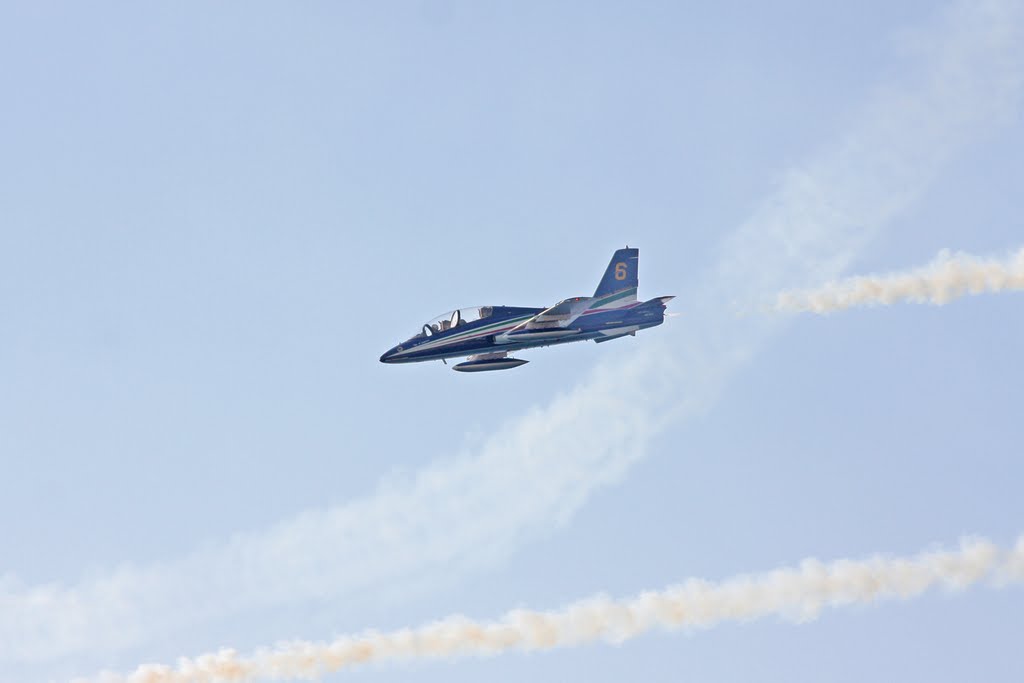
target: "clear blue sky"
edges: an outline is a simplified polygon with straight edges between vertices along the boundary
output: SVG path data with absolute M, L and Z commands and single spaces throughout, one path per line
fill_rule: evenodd
M 942 308 L 905 306 L 781 320 L 734 319 L 734 304 L 766 287 L 806 283 L 816 274 L 897 269 L 927 262 L 942 247 L 997 254 L 1024 243 L 1024 132 L 1018 88 L 956 69 L 961 52 L 940 46 L 952 31 L 942 3 L 465 3 L 437 1 L 402 3 L 169 3 L 164 5 L 7 3 L 0 7 L 0 568 L 0 681 L 52 680 L 231 647 L 245 651 L 277 641 L 415 624 L 455 612 L 492 618 L 515 606 L 554 607 L 599 591 L 623 596 L 690 577 L 721 578 L 799 561 L 909 552 L 975 532 L 1006 544 L 1024 529 L 1020 355 L 1024 336 L 1019 294 L 967 298 Z M 679 680 L 717 681 L 1020 680 L 1024 593 L 983 590 L 831 613 L 803 627 L 773 620 L 532 655 L 373 667 L 336 677 L 364 681 Z M 378 355 L 442 310 L 473 304 L 545 305 L 592 291 L 612 251 L 625 244 L 640 247 L 640 296 L 674 294 L 681 317 L 622 342 L 538 350 L 516 371 L 466 377 L 436 363 L 395 367 L 378 364 Z M 771 245 L 810 225 L 817 245 L 764 268 L 733 263 L 735 235 L 757 233 L 776 214 L 784 217 Z M 659 417 L 693 399 L 657 429 L 599 424 L 576 440 L 571 433 L 604 415 L 583 397 L 593 390 L 650 402 Z M 805 175 L 852 223 L 801 208 Z M 665 373 L 618 372 L 652 357 Z M 551 439 L 540 432 L 545 415 L 566 415 Z M 963 42 L 985 44 L 986 34 L 965 23 Z M 989 112 L 991 87 L 1016 93 Z M 605 427 L 609 452 L 586 459 Z M 1008 74 L 1020 76 L 1020 52 L 1010 49 Z M 932 87 L 942 108 L 916 96 Z

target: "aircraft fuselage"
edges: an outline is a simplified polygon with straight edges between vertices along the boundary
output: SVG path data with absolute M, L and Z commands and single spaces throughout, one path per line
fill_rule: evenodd
M 637 300 L 639 249 L 626 247 L 615 251 L 593 296 L 567 298 L 548 308 L 486 306 L 458 309 L 442 315 L 423 325 L 418 334 L 393 347 L 380 357 L 380 362 L 392 364 L 420 362 L 469 356 L 468 360 L 452 368 L 464 372 L 478 372 L 518 367 L 527 361 L 507 357 L 509 353 L 526 349 L 587 340 L 602 342 L 634 334 L 640 330 L 659 325 L 664 321 L 666 304 L 672 297 L 660 297 L 642 302 Z
M 581 315 L 567 328 L 509 333 L 545 309 L 537 308 L 495 306 L 490 316 L 426 336 L 421 334 L 409 339 L 385 352 L 379 360 L 384 363 L 407 363 L 454 358 L 499 352 L 509 352 L 586 340 L 604 341 L 635 333 L 636 331 L 660 325 L 664 320 L 665 305 L 662 297 L 645 302 L 640 302 L 628 307 L 588 312 Z

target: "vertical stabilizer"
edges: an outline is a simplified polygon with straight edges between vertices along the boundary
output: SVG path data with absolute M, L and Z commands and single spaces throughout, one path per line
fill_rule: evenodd
M 623 248 L 615 252 L 594 294 L 594 300 L 591 304 L 591 308 L 617 308 L 637 302 L 638 272 L 638 248 Z

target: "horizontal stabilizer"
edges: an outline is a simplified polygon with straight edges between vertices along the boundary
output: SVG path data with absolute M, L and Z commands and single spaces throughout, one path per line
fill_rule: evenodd
M 636 332 L 641 328 L 637 325 L 631 325 L 605 330 L 601 332 L 602 336 L 595 338 L 594 341 L 598 343 L 627 336 L 635 336 Z

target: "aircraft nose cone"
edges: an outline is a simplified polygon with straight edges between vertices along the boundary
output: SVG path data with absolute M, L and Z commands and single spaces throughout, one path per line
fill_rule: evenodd
M 392 352 L 388 351 L 381 355 L 379 359 L 381 363 L 387 363 Z

